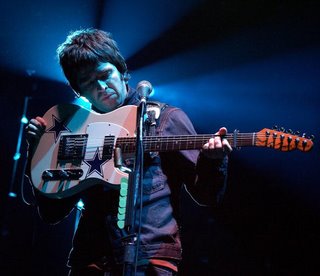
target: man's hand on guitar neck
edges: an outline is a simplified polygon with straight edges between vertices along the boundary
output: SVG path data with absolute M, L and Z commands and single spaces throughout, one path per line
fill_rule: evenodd
M 29 121 L 29 123 L 26 128 L 26 138 L 28 145 L 29 158 L 30 156 L 31 158 L 34 152 L 35 148 L 35 147 L 38 143 L 45 130 L 47 123 L 43 118 L 38 116 L 39 117 L 34 118 Z
M 227 129 L 225 127 L 221 127 L 217 133 L 215 133 L 215 138 L 210 138 L 208 142 L 207 143 L 203 145 L 202 152 L 206 157 L 213 159 L 222 159 L 232 151 L 232 147 L 230 145 L 228 141 L 225 137 L 227 133 Z

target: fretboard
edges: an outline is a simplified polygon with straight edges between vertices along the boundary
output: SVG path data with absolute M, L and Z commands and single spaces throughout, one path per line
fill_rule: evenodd
M 216 135 L 210 134 L 202 134 L 200 135 L 190 135 L 168 136 L 145 136 L 143 139 L 144 151 L 149 152 L 155 151 L 160 152 L 170 151 L 185 150 L 201 149 L 204 144 L 208 142 L 209 139 Z M 232 147 L 255 146 L 256 133 L 238 133 L 236 134 L 228 134 L 223 138 L 226 138 Z M 124 153 L 131 153 L 135 151 L 136 145 L 135 146 L 136 139 L 133 137 L 119 137 L 117 140 L 116 146 L 120 147 Z

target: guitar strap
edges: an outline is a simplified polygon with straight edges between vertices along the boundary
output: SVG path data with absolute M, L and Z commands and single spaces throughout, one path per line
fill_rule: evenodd
M 168 105 L 168 104 L 155 101 L 148 101 L 147 103 L 147 107 L 145 121 L 145 126 L 146 136 L 155 136 L 156 134 L 156 128 L 159 124 L 159 120 L 161 113 Z
M 168 105 L 169 104 L 153 101 L 149 101 L 151 102 L 147 102 L 146 114 L 145 121 L 145 135 L 148 136 L 156 136 L 156 128 L 159 126 L 160 122 L 160 117 L 161 113 Z M 157 156 L 158 156 L 158 152 L 149 152 L 149 157 L 152 159 Z

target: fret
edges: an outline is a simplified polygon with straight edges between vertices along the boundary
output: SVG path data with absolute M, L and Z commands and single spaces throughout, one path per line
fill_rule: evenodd
M 168 146 L 169 144 L 168 139 L 169 141 L 168 137 L 166 137 L 164 138 L 165 142 L 165 150 L 168 151 L 169 150 Z
M 254 133 L 246 133 L 242 134 L 238 133 L 238 139 L 237 143 L 240 147 L 243 146 L 253 146 L 254 144 Z

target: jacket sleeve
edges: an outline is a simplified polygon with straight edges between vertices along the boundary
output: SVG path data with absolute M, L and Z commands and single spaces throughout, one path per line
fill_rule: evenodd
M 196 203 L 200 205 L 218 206 L 221 201 L 226 190 L 227 178 L 227 167 L 228 161 L 227 157 L 223 159 L 210 159 L 203 155 L 200 150 L 183 150 L 166 154 L 164 158 L 167 165 L 163 164 L 166 167 L 171 167 L 166 171 L 175 170 L 170 174 L 177 178 L 174 180 L 183 183 L 187 191 Z M 159 126 L 159 130 L 158 134 L 163 136 L 172 135 L 196 135 L 196 132 L 191 121 L 185 113 L 181 109 L 170 107 L 163 112 Z

